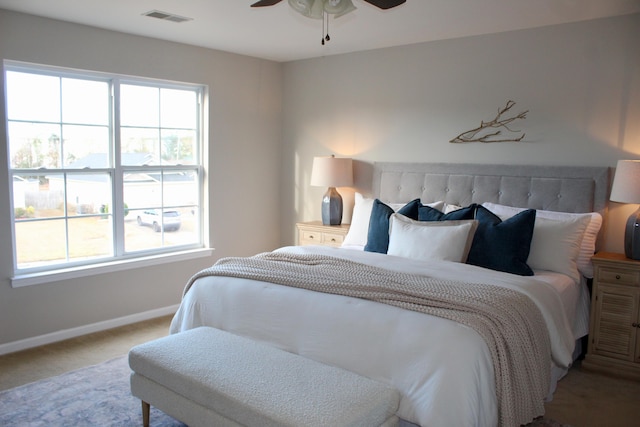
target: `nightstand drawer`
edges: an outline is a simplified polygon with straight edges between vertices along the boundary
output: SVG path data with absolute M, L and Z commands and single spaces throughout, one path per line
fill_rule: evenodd
M 322 244 L 322 232 L 315 231 L 301 230 L 300 231 L 300 240 L 302 244 Z
M 335 245 L 339 246 L 343 243 L 344 239 L 344 236 L 339 234 L 325 233 L 323 233 L 323 242 L 321 243 L 328 245 Z
M 602 267 L 598 269 L 598 281 L 604 282 L 612 284 L 629 285 L 636 285 L 640 284 L 640 272 L 628 269 Z

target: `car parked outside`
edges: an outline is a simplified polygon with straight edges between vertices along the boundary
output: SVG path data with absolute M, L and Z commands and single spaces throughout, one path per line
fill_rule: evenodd
M 180 212 L 173 210 L 166 210 L 162 212 L 160 209 L 151 209 L 149 210 L 145 210 L 137 216 L 137 221 L 138 225 L 143 226 L 147 225 L 152 227 L 154 231 L 159 232 L 163 227 L 165 231 L 176 231 L 180 229 L 181 223 Z M 161 211 L 163 216 L 161 218 Z

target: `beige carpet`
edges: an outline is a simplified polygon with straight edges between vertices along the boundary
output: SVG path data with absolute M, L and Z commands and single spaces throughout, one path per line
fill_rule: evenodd
M 582 370 L 579 361 L 559 383 L 552 402 L 545 404 L 546 417 L 555 419 L 576 427 L 640 427 L 640 382 L 611 377 L 606 375 Z
M 54 344 L 7 355 L 0 356 L 0 391 L 87 366 L 94 365 L 127 353 L 130 348 L 138 344 L 166 335 L 171 317 L 163 317 Z M 582 370 L 578 363 L 559 384 L 553 401 L 545 405 L 546 411 L 545 418 L 552 419 L 573 427 L 627 427 L 640 426 L 640 382 L 614 378 Z

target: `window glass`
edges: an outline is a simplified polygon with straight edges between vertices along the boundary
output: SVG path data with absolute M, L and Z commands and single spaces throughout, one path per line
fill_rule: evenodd
M 187 165 L 194 164 L 196 159 L 196 149 L 197 135 L 195 130 L 164 129 L 161 134 L 161 154 L 162 162 L 166 164 Z
M 156 170 L 131 170 L 124 174 L 123 188 L 124 200 L 130 209 L 138 209 L 148 207 L 155 207 L 162 206 L 162 183 L 160 180 L 161 174 Z
M 122 99 L 130 104 L 122 111 L 121 148 L 124 165 L 136 166 L 141 164 L 164 165 L 192 165 L 198 162 L 197 152 L 198 134 L 198 112 L 199 106 L 197 93 L 193 91 L 172 89 L 159 89 L 127 84 L 122 86 Z M 139 158 L 128 156 L 133 154 L 146 155 L 144 163 L 140 163 Z
M 53 219 L 46 221 L 16 221 L 15 226 L 15 235 L 16 245 L 18 249 L 17 254 L 17 262 L 20 268 L 26 269 L 30 267 L 35 268 L 45 266 L 52 264 L 58 264 L 66 262 L 66 246 L 65 223 L 65 219 Z
M 113 242 L 111 238 L 111 216 L 106 215 L 102 216 L 95 216 L 75 218 L 69 219 L 67 226 L 69 235 L 69 260 L 84 260 L 94 258 L 99 258 L 112 255 L 113 251 Z
M 78 123 L 96 125 L 108 125 L 110 108 L 109 97 L 109 84 L 106 82 L 64 78 L 61 79 L 62 87 L 62 120 L 67 123 Z
M 65 202 L 64 184 L 65 175 L 53 173 L 50 174 L 33 172 L 32 174 L 15 174 L 13 177 L 13 192 L 15 221 L 19 222 L 33 218 L 41 219 L 46 218 L 62 218 L 66 215 L 68 206 Z M 28 213 L 24 216 L 23 211 Z
M 189 91 L 169 89 L 162 89 L 160 92 L 161 108 L 161 114 L 160 119 L 163 127 L 170 128 L 195 129 L 197 125 L 197 98 L 193 92 Z
M 124 84 L 120 86 L 121 106 L 121 125 L 127 127 L 131 126 L 138 127 L 152 127 L 156 128 L 160 125 L 159 120 L 159 89 L 152 87 Z
M 135 166 L 144 165 L 160 165 L 160 139 L 159 130 L 154 128 L 121 128 L 121 155 L 123 165 Z
M 58 124 L 19 122 L 13 122 L 9 121 L 8 126 L 10 164 L 12 168 L 20 168 L 37 169 L 46 167 L 55 168 L 60 167 L 60 144 L 61 126 Z
M 62 147 L 62 151 L 64 159 L 63 163 L 63 167 L 72 169 L 85 168 L 107 168 L 111 166 L 109 126 L 63 125 L 62 130 L 64 137 L 64 143 Z
M 9 120 L 21 120 L 45 122 L 58 122 L 60 119 L 60 79 L 55 76 L 50 76 L 28 73 L 9 71 L 6 74 L 7 114 Z
M 200 234 L 199 221 L 199 182 L 197 170 L 191 169 L 174 169 L 167 171 L 156 169 L 144 169 L 131 172 L 125 175 L 124 192 L 125 201 L 132 200 L 127 205 L 131 210 L 125 219 L 125 226 L 127 230 L 125 237 L 125 247 L 127 251 L 135 251 L 168 246 L 193 244 L 198 242 Z M 147 230 L 161 235 L 156 237 Z

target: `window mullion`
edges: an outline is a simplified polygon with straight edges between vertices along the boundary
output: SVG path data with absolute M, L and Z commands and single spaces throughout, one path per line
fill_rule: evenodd
M 112 80 L 111 97 L 111 106 L 110 110 L 112 115 L 111 129 L 112 147 L 110 154 L 112 156 L 111 173 L 113 208 L 112 212 L 114 236 L 114 253 L 117 258 L 125 254 L 124 229 L 125 211 L 123 191 L 124 191 L 124 171 L 122 165 L 121 153 L 120 110 L 120 83 L 119 79 Z
M 64 199 L 63 207 L 65 227 L 65 254 L 67 263 L 71 259 L 70 250 L 70 241 L 69 234 L 70 230 L 68 206 L 68 176 L 66 172 L 63 172 L 63 201 Z

